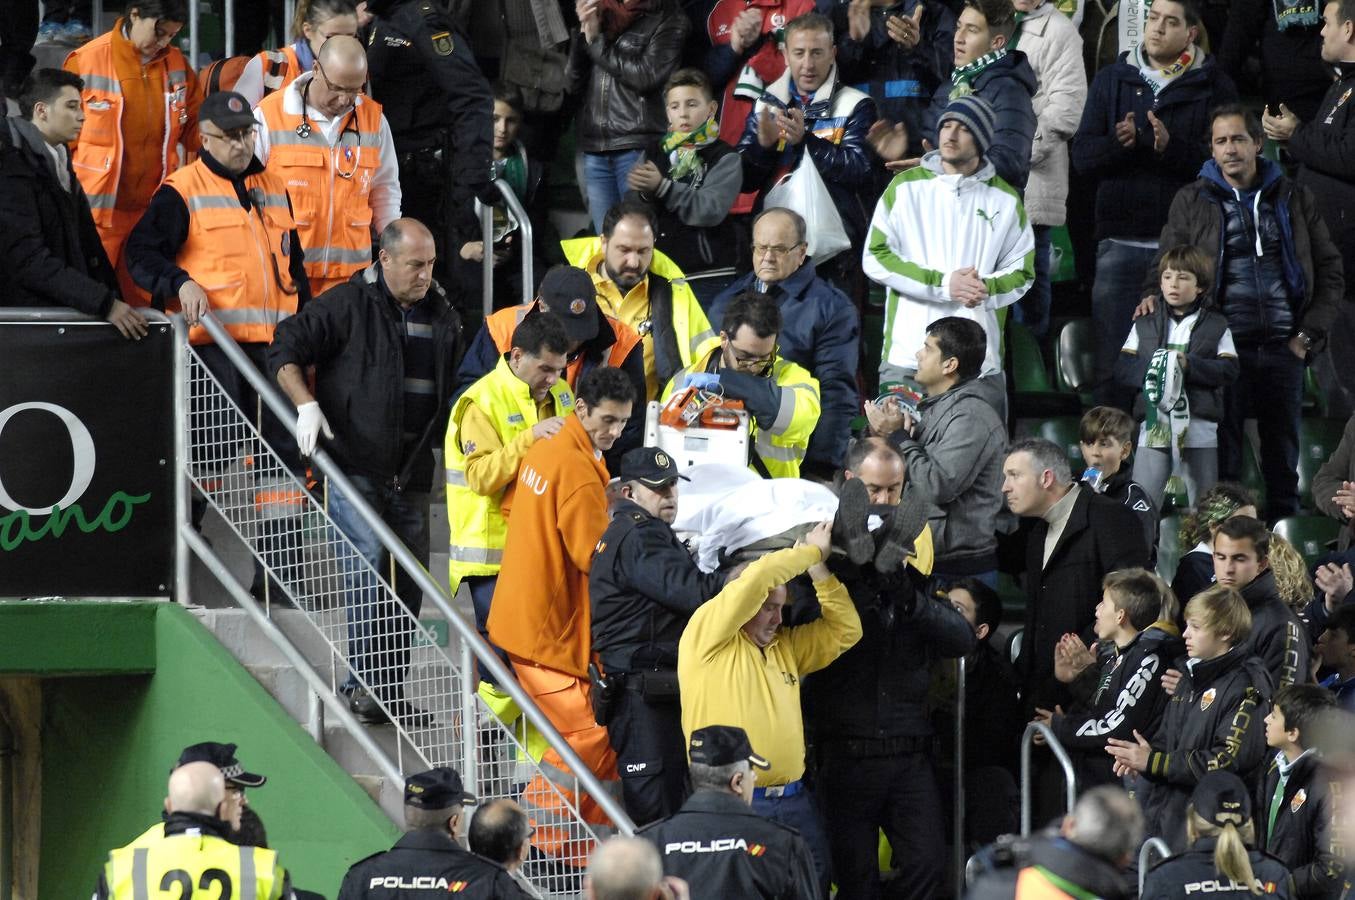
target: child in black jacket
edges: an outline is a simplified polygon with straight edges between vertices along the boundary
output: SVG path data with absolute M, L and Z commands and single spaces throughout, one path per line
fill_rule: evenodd
M 1176 664 L 1180 674 L 1161 726 L 1151 742 L 1136 730 L 1132 740 L 1109 739 L 1106 750 L 1114 759 L 1114 774 L 1133 777 L 1133 787 L 1143 806 L 1148 834 L 1162 837 L 1175 853 L 1186 849 L 1185 814 L 1192 789 L 1206 773 L 1217 770 L 1230 771 L 1247 780 L 1262 764 L 1265 754 L 1263 715 L 1268 711 L 1273 684 L 1262 662 L 1250 656 L 1246 640 L 1251 628 L 1251 614 L 1239 593 L 1228 586 L 1216 585 L 1196 595 L 1187 605 L 1185 639 L 1188 658 Z
M 1237 379 L 1239 368 L 1237 353 L 1224 315 L 1204 305 L 1213 276 L 1213 263 L 1201 249 L 1187 244 L 1167 249 L 1158 265 L 1162 301 L 1153 312 L 1136 319 L 1114 367 L 1116 381 L 1139 392 L 1134 405 L 1135 418 L 1143 421 L 1132 475 L 1160 508 L 1172 474 L 1180 474 L 1193 506 L 1218 478 L 1218 424 L 1223 412 L 1223 388 Z
M 1323 764 L 1304 736 L 1321 715 L 1336 708 L 1335 698 L 1329 691 L 1314 685 L 1293 685 L 1279 689 L 1265 721 L 1267 746 L 1278 751 L 1270 763 L 1257 794 L 1256 815 L 1258 846 L 1280 858 L 1292 873 L 1299 898 L 1325 900 L 1339 896 L 1343 885 L 1343 849 L 1337 826 L 1333 791 L 1339 796 L 1340 782 Z

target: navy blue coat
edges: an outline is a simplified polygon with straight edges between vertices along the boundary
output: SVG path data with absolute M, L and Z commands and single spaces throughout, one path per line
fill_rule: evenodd
M 1156 96 L 1126 52 L 1114 63 L 1097 72 L 1090 87 L 1082 118 L 1072 141 L 1072 163 L 1080 174 L 1098 178 L 1095 214 L 1097 239 L 1112 237 L 1155 240 L 1167 219 L 1175 192 L 1196 178 L 1202 164 L 1209 158 L 1209 112 L 1214 106 L 1238 100 L 1236 87 L 1210 56 L 1171 82 Z M 1133 110 L 1137 143 L 1126 149 L 1115 137 L 1115 125 Z M 1151 110 L 1164 125 L 1170 138 L 1161 156 L 1153 151 L 1153 130 L 1147 114 Z
M 852 421 L 860 409 L 856 378 L 859 356 L 860 325 L 857 310 L 847 296 L 827 281 L 818 278 L 813 260 L 807 258 L 803 265 L 785 281 L 773 286 L 761 285 L 753 273 L 740 277 L 718 295 L 706 311 L 712 326 L 718 331 L 729 303 L 742 291 L 765 289 L 777 300 L 783 319 L 782 331 L 778 336 L 779 355 L 804 367 L 819 381 L 822 411 L 807 450 L 806 461 L 840 466 L 845 454 Z
M 1024 53 L 1014 50 L 984 69 L 972 82 L 973 93 L 990 103 L 995 111 L 997 124 L 992 145 L 984 155 L 993 163 L 1000 177 L 1018 190 L 1023 192 L 1028 179 L 1033 139 L 1038 124 L 1031 102 L 1037 88 L 1037 78 Z M 953 84 L 945 79 L 936 90 L 925 120 L 925 138 L 938 147 L 937 124 L 948 103 Z

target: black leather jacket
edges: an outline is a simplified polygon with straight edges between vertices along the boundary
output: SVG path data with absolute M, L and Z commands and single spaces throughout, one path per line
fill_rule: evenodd
M 612 41 L 605 33 L 586 43 L 580 31 L 574 32 L 566 74 L 568 92 L 582 95 L 582 104 L 577 119 L 577 150 L 593 153 L 642 148 L 665 135 L 667 124 L 662 87 L 677 66 L 689 27 L 688 21 L 671 0 L 662 0 L 650 11 L 637 16 L 631 26 Z

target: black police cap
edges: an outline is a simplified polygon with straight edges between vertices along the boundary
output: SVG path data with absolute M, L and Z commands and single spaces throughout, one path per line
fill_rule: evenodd
M 675 461 L 663 450 L 653 447 L 639 447 L 631 450 L 623 455 L 618 475 L 624 481 L 635 480 L 640 481 L 650 487 L 660 487 L 679 479 L 690 481 L 688 477 L 680 474 Z
M 404 803 L 408 806 L 430 810 L 446 809 L 456 805 L 473 805 L 477 802 L 474 796 L 466 792 L 460 776 L 455 770 L 449 767 L 438 767 L 433 769 L 410 776 L 405 783 Z
M 181 753 L 175 766 L 177 768 L 192 762 L 207 761 L 220 769 L 226 781 L 242 787 L 259 787 L 266 783 L 266 776 L 245 771 L 234 755 L 238 745 L 231 743 L 203 742 L 186 747 Z
M 1221 827 L 1230 822 L 1239 827 L 1252 818 L 1252 802 L 1244 782 L 1234 773 L 1216 770 L 1201 778 L 1191 796 L 1191 803 L 1196 813 L 1208 822 Z
M 741 727 L 716 725 L 695 730 L 692 734 L 689 747 L 689 757 L 692 762 L 714 767 L 722 767 L 746 760 L 753 766 L 760 769 L 769 769 L 769 761 L 753 752 L 746 733 Z

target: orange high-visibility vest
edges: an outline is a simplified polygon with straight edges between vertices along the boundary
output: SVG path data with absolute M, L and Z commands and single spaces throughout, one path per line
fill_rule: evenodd
M 371 265 L 373 211 L 370 205 L 371 183 L 379 165 L 379 143 L 382 118 L 381 105 L 364 96 L 345 117 L 336 145 L 331 148 L 317 123 L 312 122 L 307 138 L 298 133 L 303 116 L 285 111 L 284 102 L 291 92 L 284 90 L 267 95 L 258 106 L 270 135 L 267 169 L 283 178 L 294 203 L 293 213 L 305 254 L 305 267 L 314 294 L 348 280 L 353 274 Z
M 291 45 L 274 50 L 264 50 L 255 55 L 262 65 L 264 98 L 275 92 L 281 92 L 305 71 L 300 63 L 295 50 Z
M 111 226 L 125 152 L 146 152 L 134 141 L 129 149 L 122 131 L 124 100 L 113 57 L 112 41 L 114 32 L 122 27 L 120 18 L 113 29 L 73 51 L 67 59 L 67 68 L 74 68 L 83 80 L 82 98 L 86 117 L 71 157 L 72 166 L 88 198 L 94 219 L 101 232 Z M 162 89 L 165 95 L 164 141 L 158 149 L 163 175 L 168 176 L 180 167 L 181 161 L 177 147 L 189 118 L 188 83 L 188 64 L 182 53 L 171 44 L 162 57 L 148 65 L 162 68 Z
M 175 260 L 207 294 L 212 312 L 237 342 L 271 342 L 277 322 L 297 312 L 297 288 L 290 274 L 291 232 L 296 226 L 289 209 L 287 190 L 281 178 L 267 170 L 244 179 L 252 199 L 252 210 L 242 208 L 233 182 L 215 175 L 201 159 L 169 176 L 165 183 L 181 196 L 189 212 L 189 233 Z M 212 343 L 201 326 L 189 330 L 191 344 Z
M 486 331 L 501 355 L 512 348 L 511 337 L 517 326 L 536 304 L 535 302 L 497 310 L 485 322 Z M 642 338 L 636 330 L 622 321 L 611 316 L 604 316 L 615 335 L 615 340 L 610 347 L 603 365 L 619 368 L 635 347 L 641 343 Z M 584 360 L 580 357 L 570 362 L 565 371 L 565 381 L 576 391 Z

